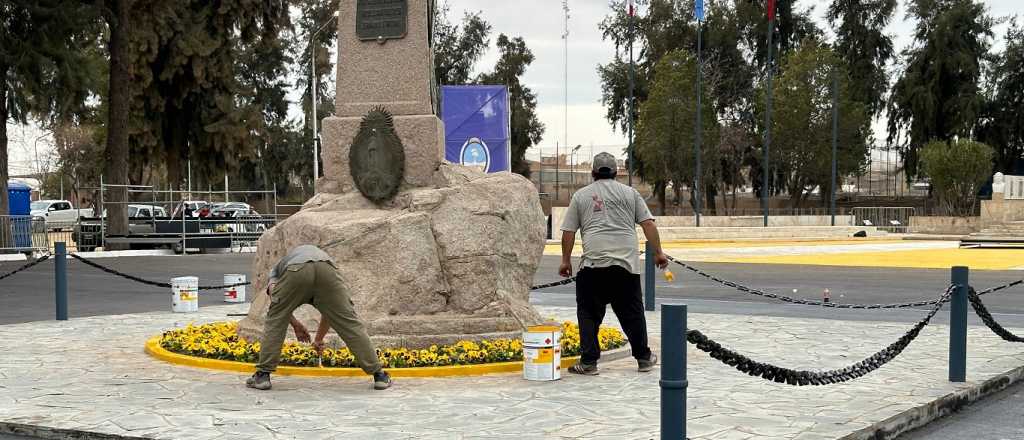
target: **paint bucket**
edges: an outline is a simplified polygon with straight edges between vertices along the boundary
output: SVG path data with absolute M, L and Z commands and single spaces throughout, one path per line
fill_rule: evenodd
M 237 284 L 245 283 L 246 277 L 245 275 L 237 274 L 225 274 L 223 278 L 223 285 L 228 286 L 238 285 L 233 287 L 225 287 L 223 292 L 224 294 L 224 302 L 229 303 L 245 303 L 246 286 Z
M 171 279 L 172 297 L 172 311 L 178 313 L 183 313 L 198 312 L 199 305 L 198 278 L 193 276 L 179 277 Z
M 526 380 L 539 381 L 552 381 L 561 379 L 561 346 L 560 342 L 561 334 L 561 327 L 556 325 L 529 326 L 523 334 L 523 355 L 524 361 L 523 376 Z

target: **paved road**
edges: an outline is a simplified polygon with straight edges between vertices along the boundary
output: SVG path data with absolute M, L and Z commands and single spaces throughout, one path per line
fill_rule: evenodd
M 822 289 L 830 288 L 834 301 L 867 304 L 905 302 L 937 297 L 948 286 L 948 271 L 941 270 L 715 263 L 698 263 L 699 267 L 727 279 L 771 292 L 819 300 Z M 842 310 L 790 305 L 742 293 L 696 276 L 675 266 L 676 282 L 668 283 L 659 275 L 657 286 L 658 302 L 688 303 L 692 312 L 856 320 L 911 322 L 921 319 L 922 310 Z M 69 304 L 71 317 L 160 311 L 169 309 L 169 290 L 139 284 L 104 273 L 69 259 Z M 164 282 L 175 276 L 199 275 L 201 284 L 220 284 L 224 273 L 250 274 L 253 254 L 225 254 L 101 259 L 96 261 L 133 275 Z M 52 263 L 48 262 L 0 282 L 0 324 L 53 319 L 54 309 Z M 1024 286 L 985 297 L 986 302 L 1000 321 L 1011 327 L 1024 327 Z M 568 285 L 535 292 L 532 299 L 538 304 L 555 305 L 574 305 L 574 286 Z M 972 285 L 986 287 L 1024 278 L 1024 272 L 974 271 L 972 275 Z M 536 276 L 537 284 L 558 280 L 558 257 L 545 256 Z M 12 270 L 23 263 L 0 262 L 0 274 Z M 219 301 L 218 292 L 210 292 L 200 300 Z M 946 316 L 940 314 L 937 321 L 942 323 Z
M 1024 439 L 1024 382 L 965 408 L 959 413 L 932 423 L 922 428 L 899 437 L 900 440 L 959 440 L 963 439 L 982 440 L 1017 440 Z

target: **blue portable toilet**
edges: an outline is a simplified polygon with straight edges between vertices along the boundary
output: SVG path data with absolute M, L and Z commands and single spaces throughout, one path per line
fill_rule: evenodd
M 9 211 L 8 215 L 16 216 L 23 215 L 30 215 L 31 193 L 31 188 L 27 185 L 20 181 L 10 180 L 8 183 L 9 207 Z
M 22 182 L 18 181 L 9 180 L 8 185 L 9 207 L 9 214 L 11 219 L 12 237 L 16 248 L 32 248 L 31 211 L 31 188 Z

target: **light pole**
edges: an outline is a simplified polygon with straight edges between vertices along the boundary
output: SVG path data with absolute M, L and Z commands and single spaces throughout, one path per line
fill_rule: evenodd
M 578 151 L 583 145 L 577 145 L 572 151 L 570 156 L 571 162 L 571 181 L 570 186 L 574 193 L 576 188 L 575 179 L 575 171 L 577 167 L 578 162 L 575 158 Z
M 311 103 L 313 147 L 313 182 L 314 194 L 316 191 L 316 187 L 319 176 L 319 139 L 317 110 L 318 98 L 318 77 L 316 71 L 316 60 L 315 56 L 316 50 L 315 42 L 317 35 L 325 29 L 339 16 L 339 11 L 334 11 L 331 18 L 317 29 L 312 35 L 310 39 L 311 65 Z

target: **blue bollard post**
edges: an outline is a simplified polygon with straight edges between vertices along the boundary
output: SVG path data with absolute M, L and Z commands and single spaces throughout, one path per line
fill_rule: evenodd
M 56 313 L 56 320 L 60 321 L 64 321 L 68 320 L 67 287 L 66 264 L 66 244 L 58 241 L 55 245 L 55 291 Z
M 662 305 L 662 364 L 660 385 L 661 389 L 661 439 L 682 440 L 686 438 L 686 393 L 688 384 L 686 373 L 687 364 L 686 353 L 687 305 Z
M 645 311 L 656 311 L 655 296 L 656 290 L 655 286 L 656 276 L 656 268 L 653 247 L 650 241 L 647 241 L 645 248 L 645 267 L 644 272 L 645 276 L 644 295 L 644 299 Z
M 958 286 L 954 291 L 951 298 L 949 357 L 949 382 L 966 382 L 967 315 L 969 280 L 969 267 L 953 267 L 951 271 L 951 282 Z

